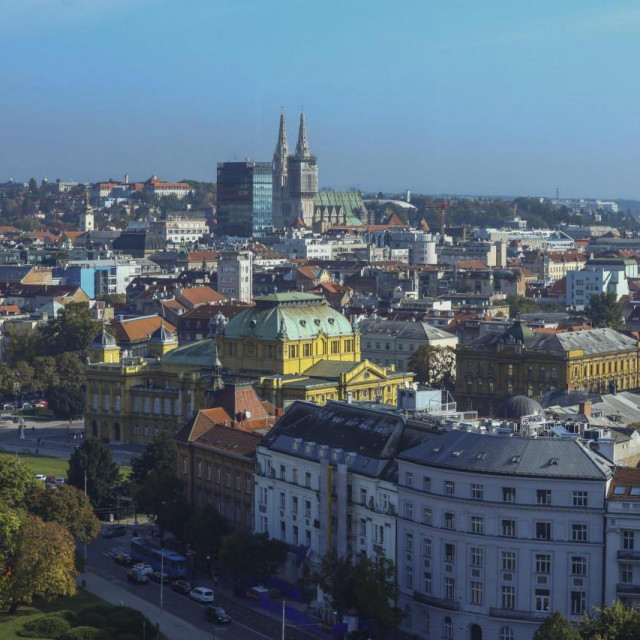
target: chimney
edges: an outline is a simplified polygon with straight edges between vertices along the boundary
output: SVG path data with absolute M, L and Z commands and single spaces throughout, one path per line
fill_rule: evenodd
M 591 413 L 592 403 L 590 399 L 589 399 L 579 403 L 579 409 L 578 413 L 583 415 L 587 417 L 591 417 Z

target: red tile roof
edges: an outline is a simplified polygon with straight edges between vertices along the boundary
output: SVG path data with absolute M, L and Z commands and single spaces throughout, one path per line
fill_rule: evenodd
M 227 297 L 213 289 L 212 287 L 205 285 L 184 289 L 183 288 L 179 295 L 193 305 L 198 305 L 202 304 L 227 300 Z
M 145 317 L 135 318 L 127 320 L 112 321 L 110 325 L 114 330 L 116 339 L 118 343 L 140 342 L 148 340 L 153 333 L 159 328 L 163 320 L 160 316 L 147 316 Z M 164 320 L 165 328 L 175 333 L 176 329 L 171 323 Z

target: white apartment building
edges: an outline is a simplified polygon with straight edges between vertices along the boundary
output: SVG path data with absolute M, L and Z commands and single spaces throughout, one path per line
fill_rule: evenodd
M 218 275 L 217 290 L 231 299 L 247 303 L 251 302 L 253 295 L 253 262 L 254 256 L 253 252 L 246 250 L 238 251 L 232 250 L 230 251 L 222 251 L 219 256 L 218 263 Z
M 618 598 L 626 605 L 640 606 L 640 469 L 632 468 L 618 468 L 615 473 L 608 494 L 605 528 L 606 533 L 605 584 L 605 602 L 609 603 Z
M 198 242 L 202 237 L 208 233 L 208 227 L 204 218 L 192 218 L 170 217 L 165 220 L 157 220 L 150 223 L 150 230 L 164 239 L 169 244 L 186 244 Z
M 474 261 L 480 261 L 488 267 L 493 267 L 497 266 L 502 267 L 507 265 L 506 242 L 500 241 L 491 242 L 473 241 L 468 241 L 464 243 L 456 245 L 443 245 L 435 247 L 438 255 L 438 263 L 443 264 L 456 265 L 461 262 Z
M 573 620 L 603 601 L 603 525 L 606 492 L 612 476 L 612 465 L 575 440 L 543 438 L 534 439 L 451 431 L 398 455 L 398 488 L 397 561 L 399 604 L 404 612 L 404 627 L 421 638 L 445 640 L 530 640 L 545 617 L 556 610 Z
M 342 556 L 364 554 L 372 558 L 382 554 L 391 559 L 395 558 L 396 518 L 395 458 L 405 429 L 404 417 L 393 413 L 383 412 L 350 403 L 330 401 L 323 406 L 297 400 L 286 412 L 257 447 L 255 500 L 256 530 L 287 543 L 296 554 L 301 546 L 311 566 L 317 568 L 326 552 L 333 551 Z M 290 561 L 287 566 L 285 579 L 295 583 L 297 576 L 296 562 Z
M 404 249 L 408 251 L 408 262 L 412 265 L 434 265 L 438 263 L 438 257 L 436 251 L 436 242 L 431 234 L 420 231 L 413 231 L 404 230 L 400 231 L 391 231 L 387 232 L 387 238 L 388 246 L 392 249 Z
M 585 267 L 579 271 L 569 271 L 566 275 L 566 303 L 577 309 L 588 309 L 590 296 L 608 292 L 614 292 L 618 301 L 622 296 L 629 295 L 628 278 L 638 278 L 638 266 L 636 261 L 631 259 L 618 259 L 599 258 L 587 261 Z

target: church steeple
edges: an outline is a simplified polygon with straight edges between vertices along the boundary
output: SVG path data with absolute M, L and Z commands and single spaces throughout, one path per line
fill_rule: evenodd
M 280 122 L 278 139 L 273 158 L 274 165 L 285 168 L 289 152 L 284 114 L 280 114 Z
M 306 135 L 306 126 L 304 113 L 301 113 L 300 118 L 299 132 L 298 139 L 296 147 L 296 156 L 303 157 L 307 157 L 311 155 Z

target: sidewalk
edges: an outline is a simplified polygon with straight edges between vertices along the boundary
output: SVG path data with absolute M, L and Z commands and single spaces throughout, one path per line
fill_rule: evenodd
M 106 579 L 86 570 L 78 579 L 79 584 L 84 580 L 86 590 L 112 604 L 118 605 L 122 604 L 138 610 L 154 624 L 159 624 L 160 631 L 166 635 L 169 640 L 210 640 L 211 634 L 190 624 L 182 619 L 135 595 L 123 588 L 119 581 Z

